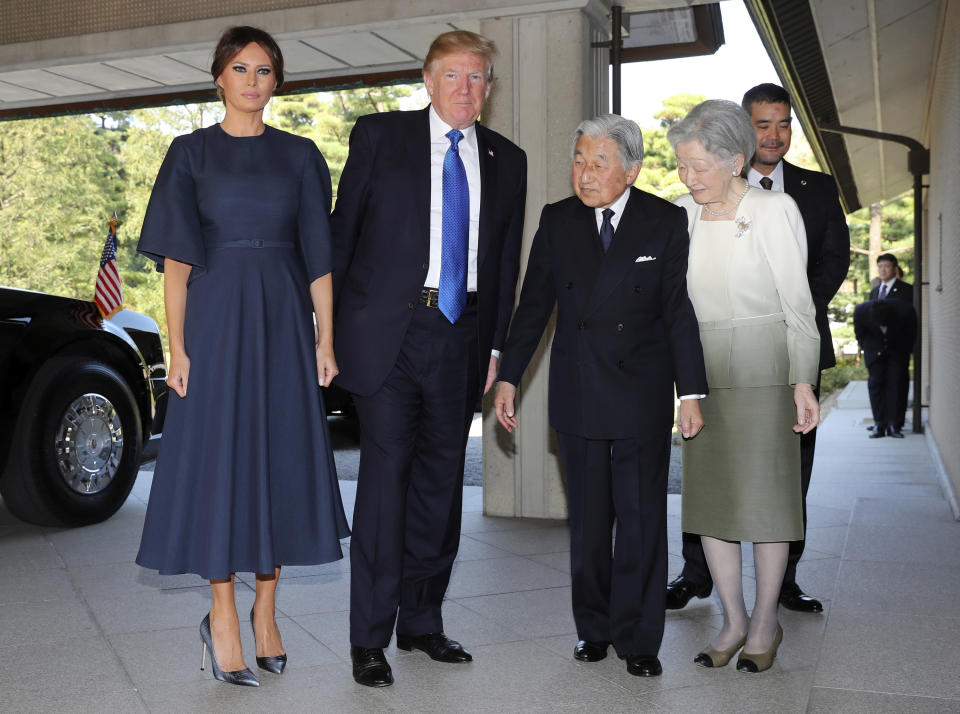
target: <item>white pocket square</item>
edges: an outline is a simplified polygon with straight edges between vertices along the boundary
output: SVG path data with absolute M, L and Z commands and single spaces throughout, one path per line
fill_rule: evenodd
M 638 263 L 640 262 L 644 262 L 656 260 L 656 256 L 640 256 L 634 261 Z

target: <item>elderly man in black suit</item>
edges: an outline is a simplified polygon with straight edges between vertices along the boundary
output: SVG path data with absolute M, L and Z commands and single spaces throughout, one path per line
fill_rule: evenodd
M 905 383 L 909 378 L 909 362 L 917 330 L 916 312 L 911 302 L 894 298 L 882 300 L 876 299 L 858 305 L 854 311 L 854 328 L 856 337 L 864 354 L 864 361 L 869 373 L 868 387 L 875 428 L 869 438 L 880 438 L 887 436 L 903 438 L 901 429 L 905 418 L 907 389 Z
M 757 147 L 747 177 L 749 183 L 757 188 L 786 192 L 797 203 L 804 222 L 808 250 L 807 275 L 816 311 L 816 321 L 820 337 L 820 371 L 836 365 L 826 308 L 846 278 L 850 260 L 849 233 L 834 179 L 829 175 L 795 166 L 782 158 L 790 148 L 792 132 L 791 100 L 789 95 L 780 85 L 762 84 L 747 90 L 741 104 L 751 117 L 757 137 Z M 683 533 L 683 572 L 667 586 L 667 609 L 682 609 L 693 596 L 704 598 L 710 594 L 713 584 L 698 535 Z M 779 603 L 789 609 L 804 612 L 822 612 L 822 602 L 805 594 L 796 582 L 796 567 L 802 555 L 805 541 L 792 541 Z M 801 436 L 801 481 L 803 497 L 803 521 L 806 528 L 806 498 L 813 466 L 816 437 L 816 429 Z M 819 397 L 819 382 L 814 391 Z
M 472 32 L 452 31 L 435 38 L 425 60 L 423 74 L 431 105 L 422 111 L 391 112 L 360 117 L 355 126 L 332 217 L 336 346 L 341 370 L 336 382 L 352 394 L 361 425 L 361 453 L 351 547 L 351 596 L 350 635 L 354 679 L 367 686 L 387 686 L 394 680 L 383 651 L 396 629 L 399 649 L 419 649 L 441 662 L 468 662 L 472 655 L 443 633 L 441 606 L 459 545 L 464 457 L 471 419 L 479 396 L 491 386 L 497 370 L 497 350 L 503 346 L 514 302 L 525 203 L 526 159 L 524 152 L 504 137 L 476 123 L 492 86 L 494 43 Z
M 593 662 L 604 658 L 611 643 L 635 676 L 657 676 L 662 671 L 658 657 L 665 617 L 663 582 L 666 577 L 666 487 L 669 463 L 674 391 L 683 395 L 678 418 L 683 435 L 693 437 L 702 426 L 698 398 L 708 392 L 697 320 L 685 287 L 689 241 L 685 211 L 633 187 L 643 156 L 642 134 L 635 123 L 612 114 L 582 122 L 576 131 L 572 167 L 574 196 L 545 207 L 533 243 L 519 302 L 501 362 L 495 405 L 498 420 L 510 432 L 518 425 L 514 410 L 516 389 L 556 305 L 558 318 L 550 357 L 549 420 L 556 432 L 566 480 L 570 526 L 573 612 L 580 640 L 574 650 L 575 659 Z M 612 528 L 616 519 L 616 549 L 612 549 Z

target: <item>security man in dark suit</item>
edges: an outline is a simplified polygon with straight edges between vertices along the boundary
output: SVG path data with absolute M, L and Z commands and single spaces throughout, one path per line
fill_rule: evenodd
M 441 662 L 469 662 L 472 655 L 444 634 L 441 607 L 459 545 L 465 448 L 475 405 L 493 381 L 514 303 L 525 204 L 526 158 L 523 151 L 500 135 L 476 123 L 491 88 L 494 46 L 488 39 L 468 31 L 452 31 L 435 38 L 425 60 L 423 74 L 431 105 L 425 110 L 383 113 L 361 117 L 354 127 L 332 217 L 336 349 L 342 367 L 336 383 L 352 394 L 361 425 L 361 453 L 351 544 L 351 651 L 354 680 L 369 687 L 392 684 L 392 671 L 383 653 L 395 629 L 400 650 L 418 649 Z
M 882 300 L 893 299 L 913 303 L 913 286 L 903 280 L 897 257 L 891 253 L 880 254 L 877 259 L 878 275 L 880 282 L 871 291 L 870 300 Z M 887 435 L 897 438 L 901 438 L 906 415 L 906 405 L 910 379 L 909 374 L 909 360 L 900 364 L 901 372 L 895 379 L 901 389 L 896 402 L 904 404 L 904 409 L 896 412 L 897 421 L 887 423 Z M 873 438 L 883 436 L 875 424 L 873 430 Z
M 682 400 L 678 420 L 683 436 L 693 437 L 702 425 L 698 399 L 708 392 L 697 319 L 685 287 L 689 240 L 684 210 L 633 187 L 643 157 L 643 139 L 637 124 L 609 113 L 581 123 L 576 132 L 572 173 L 575 196 L 545 207 L 533 243 L 519 301 L 501 363 L 494 411 L 508 432 L 518 427 L 514 409 L 516 388 L 556 306 L 557 320 L 550 358 L 549 420 L 556 433 L 567 486 L 571 547 L 572 606 L 579 637 L 573 657 L 590 663 L 605 658 L 611 643 L 633 676 L 657 676 L 663 671 L 657 656 L 665 628 L 664 583 L 667 574 L 666 495 L 675 387 Z M 613 551 L 612 531 L 616 519 L 616 547 Z
M 868 387 L 875 428 L 870 438 L 892 437 L 903 438 L 900 425 L 904 420 L 906 408 L 906 392 L 904 379 L 909 377 L 908 366 L 917 330 L 916 312 L 912 303 L 901 299 L 878 299 L 859 304 L 854 311 L 854 328 L 856 337 L 864 354 L 864 361 L 869 372 Z
M 762 84 L 747 90 L 741 104 L 750 115 L 757 135 L 757 147 L 747 178 L 751 185 L 762 189 L 787 192 L 797 204 L 803 218 L 808 248 L 807 276 L 816 311 L 816 320 L 821 344 L 820 371 L 836 365 L 826 308 L 847 276 L 850 259 L 849 233 L 834 179 L 829 175 L 795 166 L 782 158 L 790 148 L 792 132 L 791 98 L 783 88 L 774 84 Z M 683 572 L 667 586 L 667 609 L 682 609 L 693 596 L 704 598 L 710 594 L 713 585 L 698 535 L 683 533 Z M 804 593 L 796 582 L 796 568 L 806 541 L 792 541 L 779 603 L 789 609 L 805 612 L 822 612 L 822 603 Z M 816 436 L 816 429 L 801 436 L 801 481 L 803 497 L 803 518 L 806 525 L 806 498 L 813 466 Z M 819 398 L 819 382 L 814 390 Z

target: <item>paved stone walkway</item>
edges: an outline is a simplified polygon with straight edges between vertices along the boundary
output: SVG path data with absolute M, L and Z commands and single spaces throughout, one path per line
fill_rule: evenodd
M 817 462 L 811 490 L 808 547 L 798 573 L 802 587 L 825 601 L 824 615 L 781 612 L 785 639 L 773 669 L 760 675 L 741 675 L 731 666 L 713 671 L 694 666 L 691 659 L 721 625 L 716 596 L 669 613 L 661 656 L 665 675 L 651 680 L 630 677 L 615 656 L 595 664 L 576 663 L 571 655 L 576 638 L 570 610 L 568 534 L 564 523 L 484 517 L 479 487 L 465 488 L 462 543 L 445 606 L 446 630 L 473 651 L 475 663 L 460 666 L 436 664 L 420 653 L 388 652 L 398 683 L 377 691 L 355 685 L 350 676 L 348 632 L 349 560 L 318 567 L 285 569 L 278 596 L 281 628 L 290 658 L 288 672 L 279 677 L 264 673 L 259 690 L 226 686 L 199 669 L 198 624 L 210 605 L 207 584 L 192 576 L 161 578 L 134 565 L 151 474 L 143 471 L 126 506 L 107 523 L 76 530 L 43 529 L 18 523 L 0 507 L 0 712 L 215 712 L 219 711 L 364 712 L 960 712 L 960 528 L 944 499 L 924 436 L 909 434 L 902 440 L 865 438 L 869 410 L 841 399 L 820 430 Z M 245 619 L 253 598 L 251 575 L 242 575 L 237 594 L 247 661 L 253 662 L 252 637 Z M 679 496 L 669 496 L 670 573 L 680 571 Z M 753 598 L 749 546 L 745 547 L 748 598 Z M 351 508 L 355 483 L 341 482 L 344 499 Z

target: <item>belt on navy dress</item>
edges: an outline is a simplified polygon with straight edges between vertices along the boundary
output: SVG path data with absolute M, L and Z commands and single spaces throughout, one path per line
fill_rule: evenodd
M 295 244 L 289 241 L 269 241 L 257 239 L 244 239 L 232 241 L 214 243 L 210 247 L 211 249 L 228 248 L 293 248 Z
M 421 289 L 419 302 L 424 305 L 434 308 L 439 308 L 439 290 L 436 288 L 429 288 L 425 287 Z M 477 304 L 478 300 L 477 296 L 477 292 L 467 292 L 466 305 L 472 305 Z

